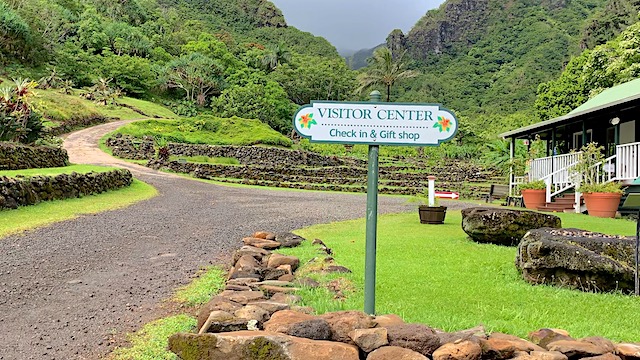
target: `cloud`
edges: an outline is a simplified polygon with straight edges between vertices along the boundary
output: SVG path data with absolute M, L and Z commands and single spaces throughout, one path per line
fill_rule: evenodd
M 339 49 L 350 50 L 356 50 L 373 47 L 385 42 L 387 36 L 393 29 L 400 28 L 406 33 L 429 10 L 437 7 L 444 1 L 440 0 L 397 0 L 393 1 L 385 0 L 272 0 L 283 12 L 288 24 L 318 36 L 323 36 Z

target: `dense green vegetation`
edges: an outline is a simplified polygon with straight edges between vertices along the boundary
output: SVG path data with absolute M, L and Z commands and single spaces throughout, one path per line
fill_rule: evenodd
M 489 136 L 494 135 L 507 124 L 516 127 L 531 121 L 531 109 L 538 84 L 549 79 L 560 72 L 569 55 L 579 53 L 578 42 L 582 20 L 590 15 L 595 7 L 602 5 L 603 1 L 593 0 L 568 1 L 565 5 L 552 10 L 545 2 L 534 4 L 529 1 L 520 0 L 507 3 L 500 1 L 489 1 L 486 10 L 464 15 L 479 20 L 479 24 L 458 40 L 443 44 L 442 54 L 427 53 L 416 57 L 426 33 L 419 30 L 423 27 L 434 26 L 434 21 L 445 15 L 443 9 L 431 12 L 407 36 L 408 46 L 417 66 L 424 74 L 407 87 L 407 91 L 399 97 L 403 100 L 416 100 L 440 102 L 473 118 L 474 130 Z M 414 41 L 418 46 L 412 48 Z M 459 19 L 463 22 L 471 19 Z
M 150 136 L 159 141 L 194 144 L 227 145 L 255 145 L 259 144 L 290 147 L 292 144 L 291 140 L 257 120 L 251 120 L 234 117 L 230 118 L 220 118 L 203 115 L 193 118 L 185 118 L 177 120 L 147 120 L 133 123 L 120 128 L 116 132 L 140 138 Z
M 436 10 L 429 11 L 406 36 L 395 30 L 386 41 L 395 54 L 406 49 L 413 62 L 411 68 L 423 74 L 396 87 L 392 97 L 399 101 L 435 102 L 444 104 L 466 118 L 471 139 L 477 137 L 491 139 L 506 129 L 527 125 L 541 119 L 534 109 L 537 86 L 558 76 L 572 57 L 580 54 L 583 47 L 591 47 L 609 40 L 637 19 L 638 3 L 631 0 L 607 0 L 546 1 L 538 2 L 519 0 L 507 2 L 492 0 L 477 2 L 449 0 Z
M 632 80 L 640 76 L 640 27 L 640 23 L 635 23 L 614 39 L 591 50 L 587 50 L 570 61 L 566 68 L 557 79 L 541 84 L 538 89 L 538 96 L 535 102 L 536 115 L 542 120 L 548 119 L 566 114 L 570 111 L 607 88 Z
M 517 248 L 473 243 L 460 228 L 461 215 L 459 211 L 448 212 L 444 225 L 433 226 L 419 224 L 417 213 L 387 215 L 380 217 L 378 225 L 378 256 L 376 313 L 396 313 L 409 322 L 419 322 L 449 331 L 461 330 L 482 324 L 490 331 L 498 331 L 525 337 L 531 331 L 545 327 L 564 328 L 574 337 L 601 336 L 624 341 L 640 341 L 640 330 L 636 325 L 640 320 L 636 310 L 640 303 L 639 298 L 617 294 L 598 294 L 545 286 L 533 286 L 522 280 L 513 264 Z M 314 307 L 319 313 L 345 309 L 361 309 L 363 304 L 365 220 L 318 225 L 296 232 L 308 239 L 321 238 L 333 251 L 336 262 L 349 268 L 353 273 L 324 276 L 301 269 L 298 273 L 320 279 L 325 284 L 338 276 L 347 279 L 339 282 L 346 299 L 335 300 L 335 293 L 323 288 L 302 290 L 303 304 Z M 612 234 L 630 235 L 635 233 L 635 223 L 627 220 L 599 219 L 582 215 L 560 213 L 564 227 L 573 227 Z M 301 265 L 318 256 L 317 248 L 306 242 L 301 247 L 282 251 L 300 257 Z M 322 258 L 309 266 L 322 266 Z
M 74 92 L 72 87 L 88 88 L 87 98 L 103 106 L 116 103 L 121 96 L 162 98 L 180 115 L 190 116 L 207 109 L 225 117 L 257 118 L 284 134 L 291 130 L 291 117 L 298 104 L 313 98 L 332 100 L 349 98 L 354 87 L 354 73 L 348 69 L 333 47 L 326 40 L 287 26 L 281 13 L 271 2 L 264 0 L 211 1 L 191 0 L 134 0 L 119 2 L 100 0 L 0 0 L 1 11 L 0 22 L 0 54 L 1 76 L 38 79 L 45 89 L 60 89 L 69 94 Z M 78 116 L 93 116 L 93 109 L 80 109 Z M 121 118 L 134 118 L 125 112 L 109 114 Z M 69 114 L 53 112 L 54 117 L 69 117 Z

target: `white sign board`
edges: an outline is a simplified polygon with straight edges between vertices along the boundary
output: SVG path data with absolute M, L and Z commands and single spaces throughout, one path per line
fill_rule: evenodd
M 330 102 L 316 101 L 299 109 L 294 116 L 294 127 L 301 136 L 308 138 L 313 142 L 338 143 L 347 144 L 436 146 L 453 138 L 458 128 L 458 122 L 453 113 L 435 104 L 410 104 L 359 102 Z

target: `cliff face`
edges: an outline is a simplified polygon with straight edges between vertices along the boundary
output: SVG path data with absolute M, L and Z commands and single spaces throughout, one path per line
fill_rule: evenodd
M 423 59 L 430 54 L 440 54 L 454 43 L 459 42 L 469 45 L 478 40 L 477 36 L 468 36 L 480 32 L 487 24 L 487 12 L 489 0 L 455 0 L 445 2 L 439 9 L 427 13 L 406 36 L 406 46 L 410 54 L 417 59 Z
M 267 0 L 261 0 L 258 4 L 256 11 L 257 25 L 260 27 L 287 27 L 285 19 L 280 9 L 279 9 L 271 2 Z

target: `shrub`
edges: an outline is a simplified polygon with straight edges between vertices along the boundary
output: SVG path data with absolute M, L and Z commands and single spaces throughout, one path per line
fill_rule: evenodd
M 34 111 L 30 103 L 30 99 L 33 95 L 33 90 L 37 85 L 36 83 L 27 79 L 21 80 L 14 80 L 14 86 L 5 87 L 0 90 L 0 141 L 10 141 L 26 143 L 31 143 L 37 140 L 44 129 L 41 116 Z

